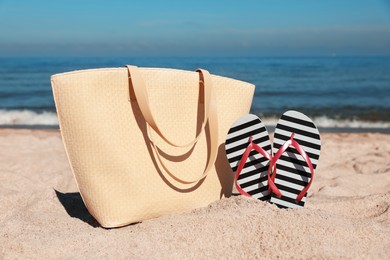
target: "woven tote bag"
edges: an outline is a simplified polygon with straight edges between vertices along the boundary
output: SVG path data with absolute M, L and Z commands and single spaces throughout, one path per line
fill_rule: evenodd
M 196 208 L 205 206 L 214 201 L 232 194 L 233 174 L 224 153 L 224 141 L 229 128 L 238 117 L 249 112 L 254 92 L 254 85 L 241 81 L 214 75 L 200 69 L 195 72 L 173 69 L 151 68 L 139 68 L 132 65 L 120 68 L 91 69 L 58 74 L 51 77 L 53 91 L 62 137 L 73 174 L 83 200 L 89 212 L 104 228 L 117 227 L 168 214 L 184 212 Z

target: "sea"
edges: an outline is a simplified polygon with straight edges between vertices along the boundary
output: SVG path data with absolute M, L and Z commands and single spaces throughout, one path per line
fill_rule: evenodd
M 286 110 L 297 110 L 311 117 L 318 127 L 328 131 L 346 131 L 381 132 L 390 133 L 390 57 L 346 57 L 330 56 L 328 57 L 184 57 L 27 57 L 7 57 L 0 58 L 0 127 L 27 128 L 58 128 L 58 122 L 50 82 L 50 76 L 57 73 L 93 68 L 116 67 L 121 67 L 127 64 L 148 67 L 163 67 L 190 70 L 194 70 L 200 67 L 208 70 L 213 74 L 234 78 L 255 84 L 256 88 L 251 109 L 251 113 L 258 115 L 266 124 L 272 127 Z

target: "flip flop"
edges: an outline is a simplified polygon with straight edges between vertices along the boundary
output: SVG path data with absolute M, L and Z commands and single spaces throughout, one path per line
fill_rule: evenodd
M 282 208 L 303 208 L 306 201 L 307 190 L 309 189 L 314 177 L 314 171 L 317 167 L 321 146 L 320 135 L 318 130 L 312 120 L 302 113 L 295 111 L 287 111 L 280 118 L 275 129 L 273 148 L 274 156 L 271 161 L 270 168 L 276 166 L 276 171 L 271 177 L 270 170 L 268 177 L 270 192 L 272 191 L 270 202 Z
M 248 114 L 241 117 L 233 124 L 228 133 L 225 145 L 226 154 L 232 170 L 235 174 L 235 179 L 234 181 L 236 188 L 242 195 L 255 198 L 261 200 L 269 200 L 268 181 L 267 173 L 272 154 L 271 153 L 271 145 L 268 132 L 265 126 L 257 116 L 252 114 Z

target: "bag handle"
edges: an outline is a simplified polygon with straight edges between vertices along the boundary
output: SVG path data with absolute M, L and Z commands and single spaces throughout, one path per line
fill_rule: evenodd
M 215 97 L 212 90 L 212 83 L 210 74 L 206 70 L 200 69 L 196 70 L 200 75 L 200 85 L 203 84 L 204 88 L 204 116 L 200 133 L 190 142 L 184 145 L 178 145 L 168 140 L 161 132 L 156 123 L 150 110 L 148 97 L 145 84 L 136 66 L 132 66 L 126 65 L 129 73 L 129 79 L 132 82 L 134 93 L 142 114 L 147 124 L 148 135 L 160 163 L 168 174 L 175 180 L 185 184 L 189 184 L 197 182 L 206 177 L 213 166 L 217 156 L 218 148 L 218 131 L 217 108 Z M 178 177 L 169 170 L 162 160 L 159 150 L 150 136 L 149 133 L 150 127 L 165 141 L 169 144 L 175 147 L 187 147 L 196 143 L 206 127 L 206 121 L 208 125 L 210 137 L 210 151 L 208 161 L 204 171 L 202 175 L 192 180 L 186 180 Z
M 186 147 L 194 145 L 196 143 L 203 132 L 209 115 L 209 111 L 211 96 L 211 78 L 209 74 L 206 70 L 198 69 L 197 72 L 199 72 L 201 77 L 200 81 L 200 85 L 204 85 L 204 103 L 204 113 L 201 130 L 193 140 L 188 143 L 179 145 L 169 140 L 161 131 L 157 125 L 149 107 L 149 101 L 145 83 L 140 74 L 137 67 L 133 66 L 127 65 L 127 67 L 129 73 L 129 78 L 132 82 L 134 93 L 142 114 L 145 120 L 152 129 L 167 143 L 172 146 L 177 147 Z

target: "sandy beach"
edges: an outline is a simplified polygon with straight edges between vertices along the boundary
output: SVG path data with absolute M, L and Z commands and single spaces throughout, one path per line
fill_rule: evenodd
M 0 259 L 36 259 L 105 258 L 124 259 L 133 258 L 148 259 L 153 258 L 242 259 L 265 258 L 269 259 L 284 258 L 308 258 L 331 259 L 338 258 L 357 259 L 389 259 L 390 252 L 390 135 L 371 133 L 322 133 L 322 153 L 314 182 L 304 209 L 292 210 L 280 209 L 268 203 L 237 196 L 218 201 L 205 208 L 196 209 L 187 213 L 163 217 L 116 229 L 102 229 L 85 208 L 75 184 L 58 130 L 34 130 L 0 129 Z

